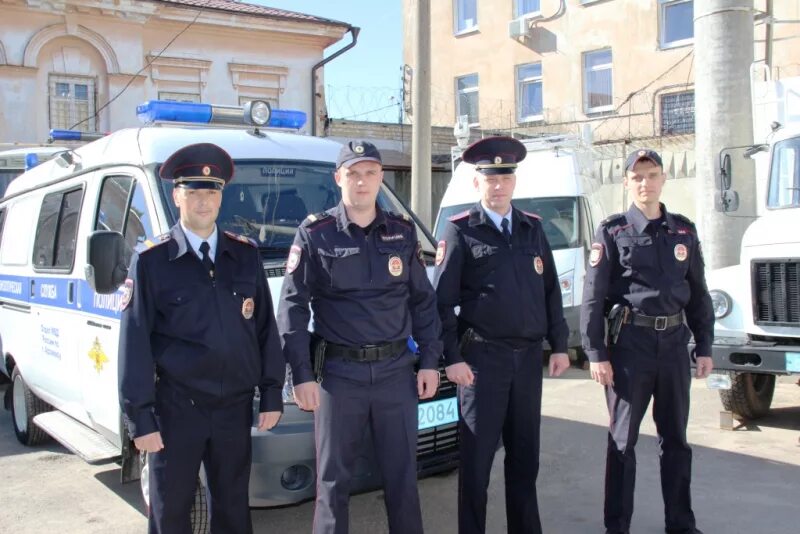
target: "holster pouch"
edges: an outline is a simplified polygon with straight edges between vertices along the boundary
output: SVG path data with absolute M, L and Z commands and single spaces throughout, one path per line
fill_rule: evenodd
M 318 383 L 322 381 L 322 373 L 325 359 L 326 343 L 325 339 L 319 336 L 312 334 L 311 339 L 311 350 L 313 369 L 314 375 Z
M 621 330 L 627 319 L 628 314 L 630 310 L 628 306 L 618 303 L 612 307 L 607 316 L 608 326 L 608 339 L 609 345 L 614 345 L 617 341 Z
M 474 337 L 474 331 L 471 327 L 467 329 L 462 335 L 459 342 L 459 352 L 462 358 L 463 358 L 466 351 Z

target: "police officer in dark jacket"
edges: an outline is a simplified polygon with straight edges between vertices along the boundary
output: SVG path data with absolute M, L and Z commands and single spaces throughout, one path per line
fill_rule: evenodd
M 383 478 L 390 533 L 413 534 L 423 532 L 416 480 L 417 400 L 433 397 L 439 384 L 438 361 L 441 353 L 440 328 L 433 288 L 428 280 L 414 224 L 405 217 L 383 210 L 375 204 L 383 176 L 381 156 L 373 144 L 355 140 L 341 148 L 335 179 L 342 191 L 342 201 L 329 211 L 308 217 L 300 226 L 290 252 L 279 307 L 279 328 L 287 361 L 291 363 L 295 398 L 300 408 L 315 411 L 315 432 L 317 448 L 317 496 L 313 530 L 316 534 L 348 532 L 348 505 L 351 481 L 365 434 L 371 432 Z M 309 304 L 313 313 L 314 347 L 317 375 L 316 379 L 310 355 Z M 420 347 L 419 372 L 414 379 L 415 354 L 407 347 L 411 335 Z
M 627 212 L 610 217 L 601 223 L 592 246 L 585 284 L 581 315 L 582 341 L 590 362 L 592 378 L 605 387 L 610 419 L 605 490 L 605 525 L 608 533 L 629 532 L 632 515 L 636 466 L 635 448 L 642 419 L 653 396 L 653 412 L 661 449 L 661 477 L 667 533 L 698 533 L 690 501 L 691 451 L 686 438 L 689 411 L 690 357 L 686 348 L 692 331 L 696 344 L 696 377 L 705 378 L 713 368 L 710 353 L 713 336 L 713 309 L 704 276 L 704 264 L 696 228 L 688 218 L 668 212 L 659 199 L 666 179 L 660 156 L 653 150 L 637 150 L 627 158 L 624 185 L 634 201 Z M 610 317 L 608 339 L 606 333 L 606 315 Z
M 509 533 L 541 533 L 536 487 L 539 463 L 539 442 L 542 378 L 542 341 L 547 338 L 553 351 L 550 360 L 550 376 L 558 376 L 569 367 L 567 348 L 568 328 L 563 316 L 561 293 L 552 253 L 538 216 L 520 211 L 511 205 L 517 163 L 525 157 L 526 149 L 519 141 L 506 137 L 493 137 L 476 142 L 463 153 L 463 161 L 476 165 L 474 183 L 482 199 L 468 211 L 450 218 L 438 247 L 434 281 L 437 292 L 448 378 L 457 384 L 460 407 L 459 533 L 464 534 L 485 532 L 487 493 L 492 462 L 501 436 L 505 447 L 506 512 Z M 457 316 L 455 306 L 461 306 Z
M 260 389 L 260 413 L 257 424 L 260 431 L 274 427 L 280 417 L 285 369 L 270 297 L 258 249 L 246 238 L 218 230 L 216 223 L 223 187 L 233 177 L 233 162 L 227 153 L 216 145 L 204 143 L 178 149 L 160 168 L 160 177 L 174 182 L 173 199 L 180 212 L 180 220 L 160 244 L 133 256 L 123 298 L 119 358 L 120 400 L 130 435 L 139 451 L 148 454 L 150 493 L 149 533 L 191 534 L 190 515 L 201 462 L 207 475 L 211 531 L 221 533 L 252 533 L 248 494 L 251 459 L 251 431 L 255 387 Z

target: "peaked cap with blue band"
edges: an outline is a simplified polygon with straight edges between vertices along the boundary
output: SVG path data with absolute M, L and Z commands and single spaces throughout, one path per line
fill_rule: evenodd
M 173 181 L 176 187 L 180 186 L 192 189 L 211 189 L 222 190 L 227 183 L 232 180 L 234 172 L 234 164 L 229 154 L 223 148 L 211 143 L 199 143 L 186 146 L 176 151 L 164 162 L 159 171 L 160 178 Z
M 474 143 L 465 150 L 462 155 L 462 160 L 475 165 L 477 171 L 485 175 L 506 174 L 513 174 L 519 162 L 526 157 L 527 151 L 524 145 L 519 141 L 513 138 L 504 136 L 496 136 L 482 139 Z

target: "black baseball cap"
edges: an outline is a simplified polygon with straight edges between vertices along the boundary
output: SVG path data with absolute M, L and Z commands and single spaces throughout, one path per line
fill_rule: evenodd
M 382 161 L 380 153 L 373 143 L 362 140 L 355 140 L 349 142 L 343 146 L 337 159 L 337 169 L 343 166 L 347 168 L 356 163 L 364 161 L 373 161 L 382 164 Z
M 636 163 L 644 159 L 652 161 L 656 165 L 663 168 L 663 163 L 661 157 L 656 151 L 649 149 L 640 149 L 630 153 L 626 161 L 625 168 L 626 172 L 632 170 Z

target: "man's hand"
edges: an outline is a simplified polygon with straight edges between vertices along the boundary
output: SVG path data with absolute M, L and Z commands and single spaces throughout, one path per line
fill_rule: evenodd
M 282 413 L 279 411 L 272 411 L 270 412 L 262 412 L 259 414 L 258 427 L 258 431 L 264 431 L 269 430 L 275 427 L 281 417 Z
M 560 377 L 570 366 L 569 355 L 565 353 L 551 353 L 549 360 L 549 377 Z
M 307 411 L 314 411 L 319 407 L 320 399 L 319 387 L 318 382 L 310 381 L 298 385 L 294 385 L 294 393 L 295 401 L 300 409 Z
M 153 453 L 157 452 L 163 449 L 164 447 L 160 432 L 155 432 L 134 438 L 134 445 L 140 452 Z
M 458 385 L 467 386 L 472 385 L 474 381 L 474 376 L 470 367 L 467 363 L 463 362 L 458 363 L 447 366 L 445 370 L 447 378 L 452 382 Z
M 420 369 L 417 374 L 418 395 L 420 399 L 427 399 L 432 397 L 435 395 L 439 385 L 439 374 L 438 370 L 428 369 Z
M 708 377 L 711 372 L 713 368 L 713 359 L 709 356 L 696 356 L 696 377 L 701 379 Z
M 613 386 L 614 383 L 613 378 L 613 369 L 610 362 L 605 361 L 603 362 L 590 362 L 590 371 L 592 379 L 604 386 L 609 385 Z

